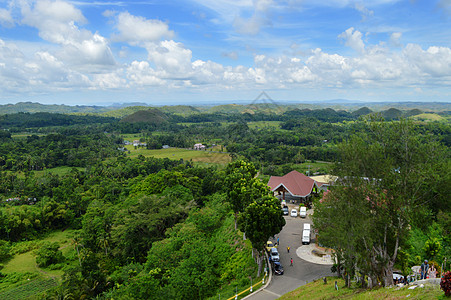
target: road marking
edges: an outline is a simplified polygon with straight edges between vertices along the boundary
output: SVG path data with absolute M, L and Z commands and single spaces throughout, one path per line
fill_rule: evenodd
M 271 291 L 267 290 L 268 289 L 263 289 L 263 291 L 267 292 L 277 297 L 281 297 L 283 295 L 280 295 Z

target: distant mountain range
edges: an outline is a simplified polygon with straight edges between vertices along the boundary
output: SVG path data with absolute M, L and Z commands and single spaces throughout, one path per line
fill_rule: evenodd
M 21 112 L 26 113 L 46 112 L 55 113 L 98 114 L 120 117 L 148 108 L 157 108 L 166 113 L 171 113 L 185 115 L 193 114 L 202 112 L 213 113 L 235 113 L 239 112 L 246 113 L 252 113 L 256 111 L 264 112 L 274 111 L 276 108 L 279 113 L 291 109 L 318 109 L 331 108 L 335 110 L 344 110 L 353 112 L 365 107 L 374 111 L 383 111 L 393 108 L 401 110 L 409 110 L 416 109 L 426 112 L 441 112 L 447 114 L 451 113 L 451 102 L 369 102 L 341 99 L 334 99 L 322 101 L 304 101 L 300 102 L 288 101 L 258 100 L 260 101 L 237 101 L 233 104 L 229 103 L 220 103 L 216 102 L 215 105 L 175 105 L 157 106 L 139 102 L 129 103 L 116 103 L 106 106 L 89 106 L 85 105 L 81 106 L 60 105 L 54 104 L 44 104 L 29 102 L 21 102 L 14 104 L 10 104 L 0 105 L 0 115 L 17 113 Z

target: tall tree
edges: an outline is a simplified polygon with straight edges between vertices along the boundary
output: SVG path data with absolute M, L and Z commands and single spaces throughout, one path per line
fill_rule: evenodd
M 251 241 L 253 248 L 257 251 L 258 276 L 260 276 L 263 264 L 262 265 L 265 244 L 269 237 L 279 233 L 285 224 L 286 223 L 278 200 L 274 196 L 266 195 L 249 204 L 244 211 L 240 214 L 238 223 L 241 231 L 245 232 L 246 236 Z
M 235 214 L 235 229 L 237 229 L 237 221 L 238 213 L 243 211 L 249 204 L 265 195 L 269 194 L 268 187 L 255 177 L 257 173 L 255 166 L 252 163 L 241 160 L 236 160 L 228 165 L 226 169 L 226 175 L 225 184 L 228 202 L 230 203 Z
M 349 268 L 348 272 L 353 271 L 356 267 L 360 270 L 367 270 L 369 276 L 380 281 L 386 286 L 393 284 L 393 270 L 400 248 L 403 246 L 412 222 L 418 220 L 430 201 L 429 189 L 433 184 L 431 175 L 438 169 L 446 153 L 441 145 L 426 134 L 421 135 L 417 132 L 413 123 L 405 120 L 387 123 L 380 119 L 367 119 L 367 132 L 353 137 L 348 141 L 340 145 L 341 162 L 336 165 L 335 172 L 340 178 L 339 184 L 332 189 L 330 198 L 317 206 L 314 217 L 314 222 L 327 245 L 337 249 L 343 256 Z

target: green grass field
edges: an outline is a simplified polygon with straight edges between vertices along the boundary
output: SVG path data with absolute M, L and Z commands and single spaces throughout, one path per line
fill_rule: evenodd
M 258 128 L 268 128 L 268 127 L 276 129 L 280 129 L 280 124 L 283 122 L 279 121 L 256 121 L 254 122 L 249 122 L 247 123 L 249 128 L 253 129 Z
M 15 134 L 11 134 L 11 137 L 14 139 L 25 139 L 30 136 L 34 135 L 39 136 L 45 136 L 45 134 L 37 133 L 17 133 Z
M 181 159 L 189 161 L 190 160 L 197 163 L 206 164 L 220 164 L 220 165 L 229 163 L 231 159 L 228 153 L 221 153 L 215 152 L 194 150 L 188 149 L 177 148 L 161 149 L 146 149 L 140 148 L 134 149 L 134 146 L 130 145 L 125 146 L 131 153 L 127 155 L 133 158 L 142 155 L 146 157 L 164 158 L 168 158 L 174 160 L 179 160 Z
M 66 174 L 70 173 L 73 168 L 77 169 L 80 171 L 85 171 L 85 168 L 78 167 L 74 167 L 63 166 L 59 167 L 51 168 L 40 171 L 34 171 L 36 175 L 37 176 L 41 176 L 45 174 L 46 173 L 52 173 L 52 174 L 61 176 Z
M 34 298 L 38 296 L 39 294 L 44 292 L 49 289 L 58 285 L 58 283 L 55 279 L 49 278 L 36 278 L 38 279 L 33 279 L 24 284 L 18 286 L 13 289 L 9 289 L 5 291 L 0 293 L 0 299 L 17 300 L 21 300 L 25 299 Z
M 417 115 L 411 117 L 412 119 L 420 121 L 429 122 L 437 121 L 442 122 L 447 122 L 447 119 L 437 114 L 429 113 L 425 113 Z
M 6 275 L 15 276 L 18 278 L 15 282 L 7 284 L 0 285 L 0 299 L 25 299 L 34 295 L 41 293 L 50 288 L 56 286 L 61 279 L 63 273 L 62 269 L 54 270 L 39 268 L 36 263 L 35 249 L 23 253 L 17 254 L 11 259 L 5 263 L 1 272 Z M 73 256 L 75 251 L 72 245 L 72 238 L 75 232 L 74 230 L 68 230 L 64 231 L 60 230 L 51 233 L 39 240 L 35 247 L 43 242 L 59 242 L 60 249 L 65 257 Z
M 444 292 L 438 287 L 431 287 L 417 288 L 413 290 L 410 290 L 406 288 L 384 288 L 382 287 L 371 290 L 367 290 L 356 288 L 351 288 L 351 289 L 344 287 L 345 283 L 341 278 L 333 277 L 328 277 L 328 283 L 324 284 L 322 279 L 306 284 L 291 292 L 284 295 L 279 299 L 285 300 L 298 299 L 309 299 L 313 300 L 328 299 L 353 299 L 357 300 L 372 299 L 424 299 L 440 299 L 444 296 Z M 337 292 L 335 289 L 334 282 L 336 281 L 339 288 Z

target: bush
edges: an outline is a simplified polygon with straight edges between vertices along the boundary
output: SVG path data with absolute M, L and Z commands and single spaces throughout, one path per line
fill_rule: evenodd
M 53 264 L 57 264 L 63 261 L 64 259 L 62 252 L 58 250 L 59 246 L 59 244 L 55 242 L 56 243 L 45 242 L 39 249 L 37 253 L 36 262 L 40 267 L 45 267 L 49 266 Z
M 445 292 L 445 296 L 450 297 L 451 297 L 451 271 L 449 271 L 445 273 L 442 278 L 440 284 L 441 289 Z
M 10 258 L 11 256 L 11 247 L 9 242 L 2 240 L 0 240 L 0 262 L 2 262 Z

